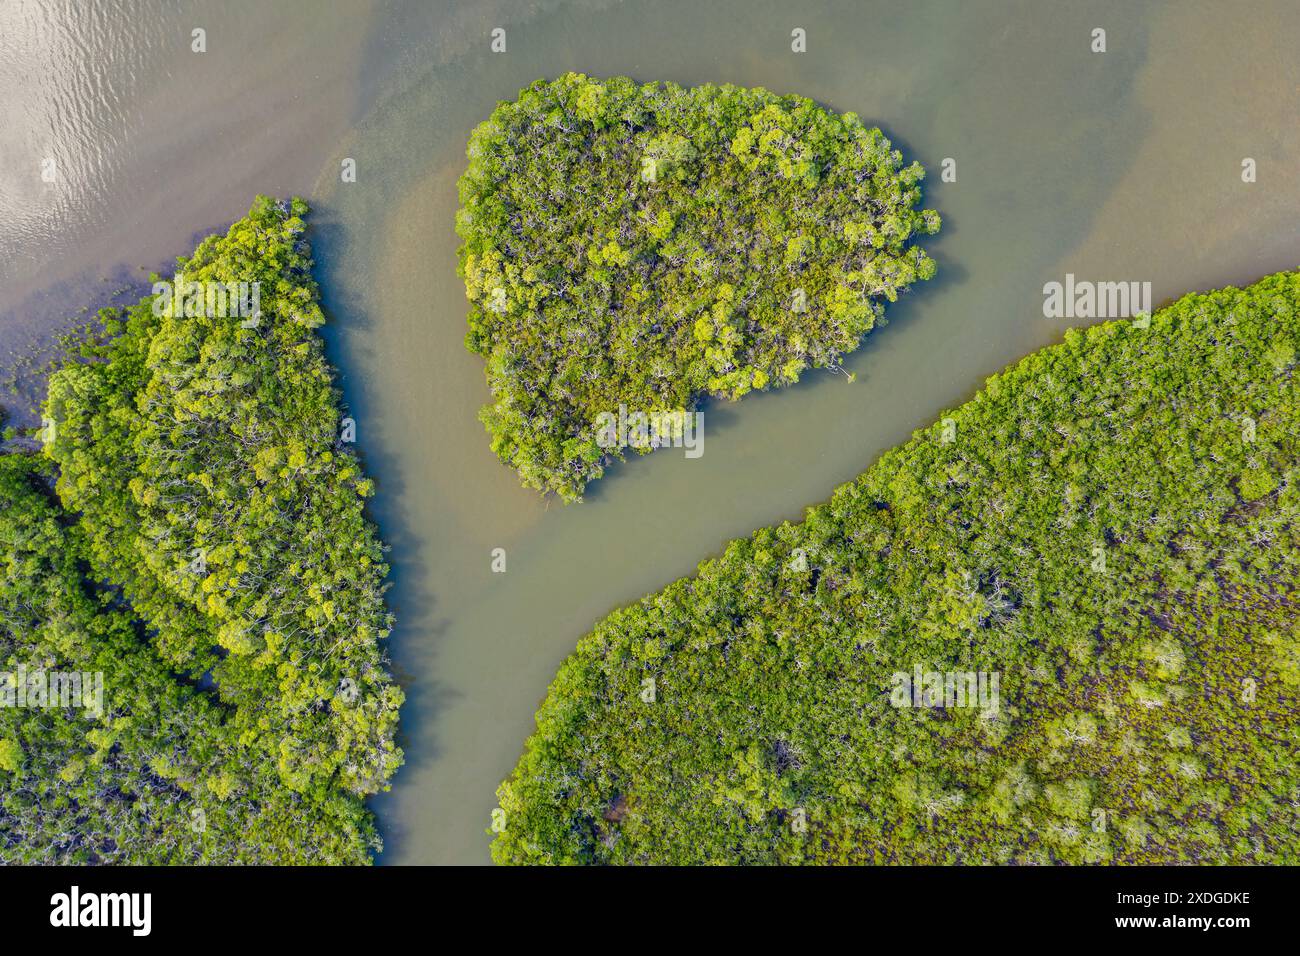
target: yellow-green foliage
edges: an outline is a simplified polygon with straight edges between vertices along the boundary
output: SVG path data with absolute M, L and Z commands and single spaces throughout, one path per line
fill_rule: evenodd
M 260 314 L 248 317 L 156 308 L 154 295 L 109 321 L 114 337 L 83 352 L 90 362 L 67 365 L 52 377 L 45 411 L 54 424 L 44 450 L 57 469 L 57 496 L 77 521 L 68 549 L 88 566 L 89 579 L 121 588 L 115 615 L 138 619 L 143 642 L 129 652 L 159 675 L 172 671 L 206 687 L 172 681 L 175 690 L 211 721 L 160 726 L 165 714 L 120 741 L 120 758 L 159 786 L 165 780 L 180 813 L 192 799 L 206 812 L 205 837 L 178 822 L 157 845 L 123 844 L 92 822 L 79 824 L 78 851 L 86 858 L 306 862 L 364 860 L 378 840 L 362 798 L 383 789 L 403 758 L 394 740 L 402 694 L 387 672 L 378 642 L 392 627 L 384 602 L 384 549 L 362 508 L 371 487 L 349 447 L 341 442 L 339 401 L 316 329 L 322 322 L 304 230 L 305 203 L 260 199 L 224 236 L 208 237 L 177 269 L 188 281 L 259 283 Z M 51 621 L 65 618 L 58 606 L 33 603 L 8 636 L 18 640 L 26 627 L 41 632 L 26 643 L 38 652 L 49 643 Z M 103 795 L 107 786 L 94 760 L 58 771 L 65 783 Z M 64 859 L 64 849 L 27 845 L 34 859 Z M 103 798 L 133 804 L 145 796 L 138 787 Z M 7 505 L 13 521 L 34 503 L 29 497 Z M 176 751 L 149 737 L 166 730 L 178 742 Z M 52 787 L 51 775 L 41 771 L 34 778 Z
M 922 429 L 798 523 L 760 530 L 686 578 L 602 620 L 562 667 L 537 717 L 537 730 L 499 796 L 507 825 L 492 844 L 496 860 L 509 863 L 1026 863 L 1300 863 L 1300 779 L 1296 634 L 1300 632 L 1300 407 L 1295 371 L 1300 275 L 1282 272 L 1250 287 L 1184 297 L 1141 326 L 1120 321 L 1076 332 L 994 377 L 944 424 Z M 1001 677 L 998 708 L 898 707 L 890 703 L 891 676 L 922 670 L 983 672 Z
M 938 230 L 938 215 L 917 209 L 923 170 L 916 162 L 906 167 L 886 137 L 851 114 L 836 115 L 805 98 L 725 85 L 685 89 L 670 83 L 637 84 L 623 76 L 602 81 L 573 73 L 531 85 L 513 102 L 502 102 L 469 139 L 469 166 L 460 181 L 460 270 L 471 306 L 466 346 L 485 357 L 494 403 L 481 412 L 497 455 L 518 470 L 525 484 L 573 500 L 625 449 L 599 446 L 593 426 L 597 416 L 625 406 L 644 413 L 692 407 L 705 394 L 736 400 L 748 392 L 793 383 L 805 368 L 832 365 L 874 326 L 886 301 L 934 274 L 935 264 L 911 239 Z

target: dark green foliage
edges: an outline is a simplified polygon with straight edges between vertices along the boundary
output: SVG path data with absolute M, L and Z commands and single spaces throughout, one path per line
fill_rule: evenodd
M 596 416 L 626 407 L 646 413 L 690 409 L 705 394 L 728 398 L 795 382 L 804 368 L 833 366 L 878 322 L 884 299 L 892 301 L 913 282 L 934 275 L 934 262 L 909 240 L 938 229 L 938 215 L 919 210 L 921 165 L 906 165 L 878 129 L 865 127 L 854 114 L 835 115 L 805 98 L 729 86 L 638 85 L 624 77 L 599 82 L 571 72 L 552 82 L 539 81 L 493 113 L 470 137 L 468 169 L 460 180 L 460 269 L 471 305 L 466 346 L 484 357 L 495 402 L 481 413 L 499 457 L 517 469 L 526 485 L 573 500 L 624 448 L 602 448 L 594 435 Z
M 0 673 L 17 674 L 20 669 L 103 674 L 103 714 L 93 716 L 81 708 L 0 707 L 0 861 L 8 863 L 275 863 L 365 862 L 377 836 L 360 798 L 297 793 L 285 787 L 260 746 L 241 743 L 229 723 L 233 710 L 173 674 L 152 650 L 130 612 L 115 601 L 114 592 L 91 587 L 82 575 L 91 555 L 79 528 L 71 524 L 48 490 L 48 467 L 29 454 L 0 455 Z
M 1300 770 L 1295 712 L 1300 703 L 1300 505 L 1296 345 L 1300 338 L 1300 274 L 1283 272 L 1249 287 L 1188 296 L 1155 315 L 1147 328 L 1119 321 L 1076 332 L 991 379 L 976 397 L 883 458 L 797 524 L 761 530 L 667 588 L 605 618 L 558 672 L 518 768 L 499 791 L 507 825 L 492 847 L 499 862 L 664 863 L 741 862 L 1300 863 Z M 997 712 L 961 707 L 895 707 L 890 700 L 893 674 L 926 671 L 984 672 L 1001 676 Z
M 95 814 L 94 799 L 123 802 L 127 814 L 153 783 L 166 784 L 173 808 L 155 841 L 96 840 L 94 825 L 83 825 L 85 859 L 360 862 L 378 841 L 361 798 L 382 789 L 403 758 L 393 739 L 402 695 L 386 671 L 378 643 L 392 625 L 383 601 L 384 550 L 362 509 L 372 487 L 340 433 L 339 399 L 315 329 L 322 321 L 302 219 L 307 205 L 259 198 L 246 219 L 202 243 L 178 271 L 193 282 L 259 282 L 260 315 L 170 314 L 149 297 L 104 325 L 116 338 L 86 346 L 83 364 L 70 364 L 52 376 L 46 410 L 55 432 L 44 436 L 46 454 L 57 466 L 57 493 L 77 521 L 64 545 L 93 579 L 120 587 L 122 602 L 104 611 L 114 621 L 139 620 L 134 647 L 122 632 L 110 647 L 73 647 L 68 660 L 129 654 L 147 688 L 185 701 L 181 714 L 159 713 L 122 739 L 115 755 L 134 774 L 143 765 L 159 778 L 120 788 L 109 782 L 117 764 L 89 762 L 86 799 L 67 794 L 41 764 L 34 773 L 50 799 L 84 799 L 82 814 Z M 41 650 L 49 621 L 64 614 L 58 605 L 33 601 L 12 637 Z M 203 806 L 209 826 L 200 840 L 180 818 L 188 800 Z M 116 704 L 124 686 L 106 684 L 105 696 Z M 87 626 L 110 627 L 82 606 Z M 24 853 L 74 853 L 27 844 Z M 88 717 L 65 716 L 71 733 Z M 25 498 L 11 508 L 16 517 L 32 504 Z

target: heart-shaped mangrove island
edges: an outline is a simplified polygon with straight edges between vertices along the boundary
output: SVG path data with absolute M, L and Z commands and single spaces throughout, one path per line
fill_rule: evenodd
M 469 166 L 460 181 L 460 270 L 471 306 L 466 345 L 485 358 L 493 402 L 481 411 L 497 456 L 518 470 L 524 484 L 575 501 L 611 461 L 690 436 L 697 404 L 707 395 L 734 401 L 749 392 L 793 384 L 806 368 L 834 367 L 877 324 L 886 302 L 935 273 L 935 262 L 911 240 L 939 229 L 938 214 L 918 208 L 923 168 L 904 160 L 886 137 L 851 113 L 836 114 L 806 98 L 726 85 L 685 88 L 669 83 L 638 84 L 625 76 L 601 81 L 571 73 L 527 87 L 514 102 L 502 102 L 469 138 Z

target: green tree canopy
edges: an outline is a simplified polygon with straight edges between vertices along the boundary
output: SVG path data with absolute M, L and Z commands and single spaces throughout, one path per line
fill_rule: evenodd
M 44 451 L 57 470 L 57 496 L 76 522 L 63 545 L 42 539 L 64 587 L 75 591 L 75 563 L 85 561 L 87 580 L 115 589 L 98 616 L 92 600 L 67 595 L 93 633 L 68 645 L 69 661 L 127 655 L 109 674 L 139 676 L 183 705 L 181 714 L 155 713 L 106 750 L 137 772 L 147 767 L 179 807 L 197 801 L 210 825 L 202 839 L 176 824 L 157 845 L 84 837 L 87 856 L 104 859 L 362 862 L 378 841 L 362 798 L 383 789 L 403 758 L 394 738 L 402 694 L 387 672 L 379 643 L 393 624 L 384 603 L 385 550 L 363 510 L 372 485 L 341 433 L 340 403 L 316 328 L 323 322 L 303 222 L 307 204 L 258 198 L 248 216 L 177 262 L 184 281 L 258 290 L 255 312 L 165 307 L 156 294 L 109 320 L 111 338 L 84 349 L 88 362 L 69 364 L 51 377 Z M 52 597 L 25 602 L 6 635 L 37 653 L 61 650 L 50 629 L 69 614 Z M 139 786 L 108 793 L 111 767 L 86 760 L 87 791 L 132 808 L 147 796 Z M 31 767 L 32 739 L 0 733 L 0 762 Z M 19 525 L 26 510 L 45 508 L 11 475 L 6 515 Z M 8 587 L 21 593 L 29 565 L 10 562 Z M 131 685 L 112 682 L 104 692 L 116 705 Z M 62 858 L 59 848 L 26 847 L 37 859 Z M 39 550 L 16 525 L 8 531 L 24 549 Z M 113 641 L 98 647 L 93 630 L 111 630 Z M 69 728 L 95 718 L 73 714 Z M 58 760 L 52 740 L 40 751 Z M 34 778 L 57 788 L 43 771 Z
M 1118 321 L 1077 332 L 988 380 L 981 393 L 893 451 L 797 523 L 760 530 L 682 579 L 601 621 L 561 668 L 537 716 L 537 729 L 499 795 L 505 823 L 492 848 L 504 863 L 1295 863 L 1300 860 L 1300 766 L 1295 711 L 1300 702 L 1300 456 L 1295 344 L 1300 340 L 1300 273 L 1281 273 L 1249 287 L 1186 296 L 1142 325 Z M 901 706 L 890 696 L 898 678 L 920 673 L 981 674 L 999 681 L 997 706 Z
M 470 303 L 468 349 L 485 357 L 494 402 L 481 412 L 496 454 L 518 470 L 526 485 L 573 500 L 630 446 L 602 446 L 594 422 L 622 406 L 644 413 L 691 409 L 706 394 L 728 399 L 794 382 L 805 368 L 833 365 L 878 322 L 884 300 L 893 301 L 913 282 L 933 277 L 936 265 L 912 240 L 939 229 L 938 214 L 917 209 L 924 171 L 851 113 L 836 115 L 805 98 L 725 85 L 685 89 L 670 83 L 637 84 L 622 77 L 599 81 L 571 72 L 553 81 L 539 81 L 499 107 L 469 138 L 469 166 L 460 181 L 460 269 Z

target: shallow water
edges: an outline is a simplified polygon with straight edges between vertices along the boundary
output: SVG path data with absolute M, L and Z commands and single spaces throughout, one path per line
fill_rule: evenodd
M 254 192 L 302 192 L 315 206 L 312 235 L 331 325 L 328 332 L 369 467 L 381 483 L 375 514 L 394 549 L 395 667 L 408 690 L 402 733 L 408 759 L 391 793 L 374 801 L 388 845 L 383 862 L 485 862 L 495 785 L 511 770 L 551 676 L 579 637 L 606 611 L 689 572 L 730 538 L 800 513 L 1019 356 L 1057 340 L 1071 321 L 1043 318 L 1041 286 L 1070 272 L 1085 280 L 1151 280 L 1155 301 L 1300 265 L 1300 73 L 1295 56 L 1300 7 L 1290 2 L 1237 4 L 997 3 L 556 2 L 332 5 L 328 17 L 313 3 L 221 5 L 213 13 L 165 12 L 162 4 L 134 4 L 135 15 L 98 12 L 90 40 L 73 30 L 57 49 L 115 50 L 102 76 L 66 66 L 4 98 L 0 185 L 0 339 L 38 332 L 141 265 L 153 267 L 244 212 Z M 481 360 L 463 350 L 465 299 L 455 272 L 455 186 L 469 129 L 524 84 L 571 69 L 602 75 L 765 86 L 859 113 L 930 170 L 926 202 L 944 215 L 944 232 L 927 244 L 941 272 L 887 312 L 890 322 L 844 363 L 857 381 L 818 371 L 794 388 L 705 409 L 705 456 L 694 461 L 671 449 L 614 469 L 574 507 L 544 502 L 492 456 L 476 410 L 488 400 Z M 55 200 L 14 171 L 44 154 L 38 131 L 78 131 L 58 140 L 67 168 L 84 170 L 82 191 Z M 193 68 L 188 29 L 207 21 L 210 47 L 201 71 Z M 1 40 L 0 85 L 21 73 Z M 489 53 L 488 30 L 507 29 L 507 53 Z M 341 158 L 357 159 L 357 183 L 339 183 Z M 794 26 L 807 29 L 809 53 L 789 52 Z M 1092 27 L 1107 29 L 1107 53 L 1088 51 Z M 490 573 L 490 551 L 507 549 L 507 573 Z M 943 158 L 957 159 L 957 182 L 938 181 Z M 1257 160 L 1258 182 L 1242 183 L 1240 162 Z M 83 136 L 90 116 L 107 131 Z

